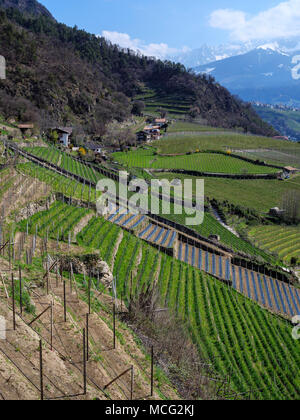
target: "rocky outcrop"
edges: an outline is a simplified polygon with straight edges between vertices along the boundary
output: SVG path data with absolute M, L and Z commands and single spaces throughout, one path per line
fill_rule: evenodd
M 53 17 L 46 7 L 45 7 L 37 1 L 35 0 L 0 0 L 0 7 L 5 8 L 15 8 L 20 11 L 20 12 L 29 14 L 35 16 L 46 16 L 46 17 L 54 19 Z
M 93 254 L 90 254 L 74 256 L 65 255 L 58 255 L 61 265 L 63 271 L 71 272 L 73 270 L 73 274 L 82 274 L 87 276 L 90 275 L 97 278 L 99 274 L 99 280 L 103 283 L 106 288 L 112 289 L 113 275 L 109 266 L 105 261 L 102 261 L 100 256 L 97 252 Z

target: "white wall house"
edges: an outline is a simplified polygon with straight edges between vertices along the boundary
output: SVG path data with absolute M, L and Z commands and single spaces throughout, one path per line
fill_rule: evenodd
M 59 127 L 55 129 L 57 132 L 59 137 L 59 141 L 61 145 L 64 145 L 67 149 L 70 145 L 70 137 L 72 133 L 73 129 L 70 127 Z

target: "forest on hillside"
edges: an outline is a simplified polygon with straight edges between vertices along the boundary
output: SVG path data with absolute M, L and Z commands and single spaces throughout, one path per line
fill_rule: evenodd
M 0 113 L 7 117 L 14 117 L 21 121 L 35 121 L 43 128 L 54 122 L 65 124 L 81 124 L 87 132 L 102 135 L 108 122 L 112 120 L 123 121 L 131 114 L 133 97 L 141 92 L 145 85 L 169 95 L 179 96 L 191 104 L 191 110 L 195 116 L 199 116 L 205 119 L 209 125 L 227 128 L 241 128 L 246 132 L 271 136 L 276 133 L 274 129 L 260 119 L 251 106 L 234 97 L 211 77 L 204 75 L 196 75 L 179 64 L 143 56 L 129 50 L 124 50 L 100 37 L 88 33 L 75 27 L 71 28 L 54 20 L 47 16 L 31 16 L 22 14 L 16 9 L 1 9 L 0 14 L 0 25 L 1 53 L 7 60 L 7 80 L 0 80 Z

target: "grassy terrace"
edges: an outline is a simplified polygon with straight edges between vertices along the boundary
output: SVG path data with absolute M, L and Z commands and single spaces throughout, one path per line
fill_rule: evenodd
M 249 234 L 255 243 L 260 246 L 260 247 L 278 255 L 282 259 L 288 263 L 290 263 L 291 258 L 296 258 L 296 260 L 300 261 L 300 227 L 274 226 L 260 226 L 254 228 L 250 230 Z
M 155 154 L 154 150 L 150 149 L 139 149 L 135 151 L 125 152 L 119 152 L 112 155 L 115 160 L 130 168 L 135 167 L 141 168 L 164 169 L 179 169 L 192 170 L 202 172 L 224 173 L 233 174 L 240 174 L 247 173 L 252 174 L 273 173 L 279 171 L 276 169 L 257 165 L 229 156 L 222 155 L 214 153 L 195 153 L 191 155 L 177 156 L 175 157 L 159 156 Z
M 69 197 L 94 202 L 96 201 L 96 192 L 94 188 L 90 189 L 88 185 L 85 185 L 61 175 L 58 174 L 51 170 L 46 169 L 32 163 L 22 163 L 16 167 L 23 173 L 34 178 L 38 179 L 42 182 L 44 182 L 52 187 L 53 191 L 62 193 Z M 100 192 L 97 192 L 97 197 L 99 197 Z
M 159 113 L 156 111 L 160 108 L 167 110 L 169 116 L 173 118 L 184 118 L 189 111 L 193 101 L 184 100 L 178 95 L 171 94 L 167 95 L 162 93 L 158 90 L 147 88 L 149 87 L 144 87 L 144 92 L 136 96 L 134 100 L 140 100 L 144 101 L 146 106 L 145 113 L 150 114 L 154 116 L 159 116 Z
M 259 159 L 267 162 L 272 164 L 286 166 L 292 166 L 300 169 L 300 148 L 295 142 L 294 147 L 290 147 L 287 149 L 283 148 L 279 150 L 269 149 L 267 150 L 263 149 L 239 151 L 238 153 L 242 156 L 253 159 Z
M 249 208 L 255 209 L 261 212 L 268 212 L 272 207 L 281 206 L 283 195 L 289 191 L 296 191 L 300 192 L 300 174 L 298 176 L 286 181 L 270 180 L 240 180 L 232 179 L 210 178 L 204 178 L 205 182 L 205 196 L 216 199 L 220 201 L 227 200 L 232 204 L 239 205 Z M 170 181 L 175 177 L 182 180 L 186 178 L 184 175 L 171 173 L 155 173 L 156 178 L 167 179 Z M 195 180 L 198 178 L 189 176 L 189 178 Z
M 28 222 L 29 233 L 34 235 L 37 231 L 39 236 L 44 237 L 47 235 L 48 237 L 56 240 L 67 241 L 70 233 L 73 240 L 73 230 L 83 217 L 89 213 L 89 210 L 70 206 L 60 202 L 57 202 L 52 205 L 50 210 L 37 213 L 30 218 L 26 220 L 21 221 L 18 225 L 19 230 L 23 231 L 27 231 L 27 224 Z
M 29 147 L 24 150 L 32 154 L 58 166 L 70 172 L 83 177 L 89 181 L 97 183 L 96 182 L 103 177 L 99 173 L 95 172 L 93 168 L 83 164 L 74 159 L 66 153 L 62 152 L 55 148 L 47 147 Z
M 216 128 L 208 126 L 202 125 L 196 123 L 190 122 L 181 121 L 177 121 L 169 126 L 168 129 L 168 133 L 172 133 L 199 132 L 214 132 L 223 131 L 223 129 L 221 128 Z
M 230 248 L 237 252 L 241 251 L 249 255 L 255 256 L 271 263 L 275 263 L 275 259 L 267 253 L 242 239 L 236 236 L 224 227 L 209 213 L 205 213 L 204 221 L 203 224 L 194 226 L 187 226 L 196 232 L 207 238 L 211 235 L 219 235 L 222 243 L 226 245 Z M 163 215 L 164 217 L 180 224 L 185 225 L 187 216 L 184 212 L 182 215 L 174 214 L 173 213 L 169 215 Z
M 300 144 L 264 137 L 245 135 L 234 133 L 227 133 L 221 132 L 219 133 L 188 134 L 184 136 L 180 135 L 172 135 L 155 142 L 155 145 L 158 149 L 159 153 L 166 154 L 170 153 L 170 149 L 174 153 L 185 153 L 199 149 L 203 151 L 210 150 L 220 150 L 225 151 L 229 149 L 240 150 L 250 150 L 261 149 L 259 150 L 271 149 L 279 151 L 291 152 L 291 154 L 298 153 L 300 154 Z

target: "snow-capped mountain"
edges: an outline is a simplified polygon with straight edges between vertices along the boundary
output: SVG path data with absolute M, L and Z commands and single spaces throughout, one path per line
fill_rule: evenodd
M 188 51 L 175 56 L 167 57 L 173 61 L 179 62 L 183 64 L 188 68 L 191 68 L 212 62 L 217 61 L 234 56 L 246 53 L 256 47 L 256 44 L 251 42 L 243 44 L 227 44 L 215 46 L 202 45 L 200 48 Z
M 195 71 L 199 73 L 206 73 L 211 75 L 220 83 L 226 87 L 233 93 L 238 95 L 243 99 L 249 101 L 257 101 L 265 103 L 275 104 L 300 105 L 300 48 L 298 52 L 290 44 L 290 48 L 282 48 L 278 42 L 273 42 L 259 45 L 253 50 L 244 54 L 209 63 L 209 64 L 196 67 Z
M 271 49 L 278 50 L 287 53 L 291 53 L 295 51 L 300 51 L 300 37 L 293 37 L 291 38 L 281 38 L 276 40 L 266 41 L 260 40 L 250 41 L 246 43 L 231 43 L 214 46 L 203 45 L 199 48 L 182 53 L 178 55 L 167 57 L 171 60 L 182 63 L 188 68 L 192 68 L 235 56 L 245 54 L 259 47 L 267 46 Z

